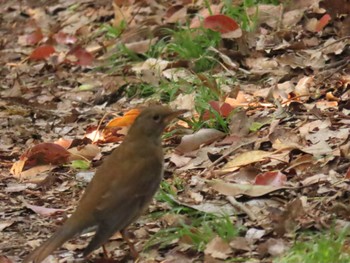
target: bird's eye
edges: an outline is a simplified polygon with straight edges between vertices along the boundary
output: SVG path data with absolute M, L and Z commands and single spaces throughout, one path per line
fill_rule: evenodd
M 160 120 L 160 115 L 157 114 L 153 116 L 153 120 L 156 122 L 159 122 Z

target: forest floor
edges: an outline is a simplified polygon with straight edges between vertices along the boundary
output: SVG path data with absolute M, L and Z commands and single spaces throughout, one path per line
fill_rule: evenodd
M 174 108 L 187 108 L 189 112 L 169 126 L 164 135 L 165 169 L 164 180 L 147 213 L 130 226 L 130 233 L 140 255 L 140 262 L 350 262 L 350 245 L 346 232 L 350 222 L 349 194 L 350 190 L 350 2 L 345 0 L 323 1 L 316 0 L 290 1 L 284 5 L 274 1 L 158 1 L 79 0 L 17 1 L 9 0 L 0 4 L 0 74 L 1 78 L 0 91 L 0 263 L 20 262 L 31 251 L 54 233 L 76 206 L 83 190 L 106 155 L 122 141 L 140 108 L 155 104 L 169 105 Z M 89 256 L 89 262 L 132 262 L 127 245 L 117 232 L 105 246 L 111 258 L 104 258 L 102 247 Z M 66 243 L 45 262 L 85 262 L 79 256 L 91 236 L 90 232 Z

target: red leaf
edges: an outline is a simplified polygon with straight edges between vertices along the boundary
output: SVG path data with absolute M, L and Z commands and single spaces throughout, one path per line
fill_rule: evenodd
M 41 46 L 40 46 L 35 49 L 34 50 L 30 56 L 30 59 L 37 60 L 48 58 L 49 56 L 55 52 L 55 50 L 53 46 L 51 45 L 43 45 Z
M 219 116 L 225 117 L 229 116 L 229 115 L 234 109 L 231 105 L 225 102 L 214 101 L 210 101 L 209 103 L 213 110 L 219 113 L 221 115 Z M 206 111 L 203 116 L 203 120 L 207 120 L 211 118 L 215 118 L 214 114 L 210 113 L 210 111 Z
M 203 26 L 206 28 L 219 32 L 223 34 L 234 31 L 239 28 L 239 27 L 235 20 L 225 15 L 219 14 L 217 15 L 212 15 L 205 18 L 203 22 Z
M 218 101 L 210 101 L 209 103 L 210 105 L 215 111 L 220 112 L 220 102 Z
M 220 112 L 221 116 L 226 117 L 230 116 L 229 115 L 234 109 L 231 105 L 225 102 L 221 105 L 220 110 Z
M 319 21 L 316 27 L 316 32 L 318 32 L 322 31 L 324 27 L 328 24 L 331 19 L 331 16 L 328 14 L 324 14 L 326 15 L 323 15 L 321 19 Z
M 41 30 L 42 29 L 38 28 L 36 30 L 26 36 L 26 43 L 29 45 L 34 45 L 41 41 L 43 39 L 43 35 Z
M 37 145 L 36 145 L 30 149 L 25 152 L 20 158 L 21 160 L 26 159 L 25 165 L 26 169 L 40 164 L 63 164 L 67 162 L 70 155 L 70 154 L 66 149 L 61 146 L 57 144 L 51 143 L 42 143 Z
M 255 184 L 258 185 L 266 185 L 279 187 L 284 185 L 287 180 L 287 179 L 286 175 L 278 171 L 271 171 L 260 174 L 258 174 L 255 179 Z
M 75 56 L 77 60 L 76 59 L 75 64 L 83 66 L 90 66 L 92 63 L 94 59 L 94 58 L 91 53 L 90 53 L 83 48 L 79 47 L 74 47 L 69 53 L 69 55 L 71 55 Z
M 78 38 L 73 35 L 72 35 L 59 31 L 61 32 L 55 33 L 53 37 L 57 43 L 62 44 L 72 44 L 76 43 L 77 39 Z
M 345 177 L 346 179 L 350 179 L 350 167 L 349 167 L 346 173 Z

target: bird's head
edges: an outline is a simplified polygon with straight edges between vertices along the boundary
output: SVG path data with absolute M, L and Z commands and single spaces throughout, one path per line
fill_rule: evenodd
M 184 113 L 188 110 L 173 110 L 168 107 L 164 106 L 151 106 L 151 107 L 144 109 L 136 119 L 129 131 L 129 136 L 146 136 L 151 137 L 155 139 L 159 139 L 164 129 L 170 122 L 171 120 Z

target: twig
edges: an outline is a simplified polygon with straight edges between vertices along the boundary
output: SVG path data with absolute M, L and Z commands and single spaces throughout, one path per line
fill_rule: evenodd
M 258 219 L 256 217 L 251 210 L 246 207 L 241 203 L 236 200 L 233 196 L 227 196 L 226 198 L 232 205 L 233 206 L 237 208 L 243 212 L 248 216 L 250 220 L 255 221 Z

